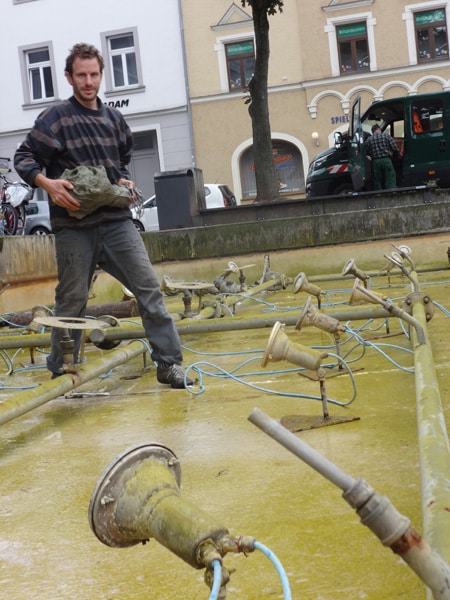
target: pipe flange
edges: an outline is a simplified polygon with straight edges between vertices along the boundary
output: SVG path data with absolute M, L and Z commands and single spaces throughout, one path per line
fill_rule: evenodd
M 94 329 L 105 328 L 109 326 L 109 323 L 99 321 L 95 319 L 68 317 L 35 316 L 34 321 L 40 324 L 51 327 L 55 327 L 63 329 Z
M 130 540 L 127 536 L 123 536 L 120 530 L 114 525 L 116 504 L 122 488 L 122 477 L 126 471 L 135 469 L 144 461 L 150 458 L 165 463 L 167 467 L 174 475 L 178 488 L 181 483 L 181 469 L 177 456 L 168 448 L 158 444 L 143 444 L 126 450 L 113 460 L 100 477 L 92 494 L 89 506 L 89 523 L 92 531 L 101 542 L 110 547 L 127 547 L 138 544 L 140 540 Z
M 207 282 L 201 281 L 191 281 L 193 282 L 185 281 L 166 281 L 166 285 L 169 290 L 180 290 L 178 291 L 186 290 L 190 291 L 199 290 L 207 290 L 213 286 L 212 284 Z
M 412 316 L 413 314 L 413 305 L 419 302 L 423 304 L 425 311 L 426 321 L 429 322 L 434 315 L 434 304 L 430 297 L 426 294 L 422 292 L 411 292 L 405 299 L 402 306 L 403 310 L 408 314 Z

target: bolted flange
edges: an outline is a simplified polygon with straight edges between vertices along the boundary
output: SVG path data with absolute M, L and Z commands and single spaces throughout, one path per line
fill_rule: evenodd
M 90 500 L 89 511 L 89 521 L 91 529 L 100 541 L 106 545 L 113 547 L 125 547 L 134 545 L 141 541 L 127 535 L 121 528 L 116 519 L 115 513 L 118 501 L 123 494 L 123 478 L 132 473 L 144 461 L 151 459 L 166 465 L 167 469 L 172 472 L 174 479 L 174 486 L 179 488 L 181 481 L 181 471 L 179 462 L 175 454 L 167 447 L 157 444 L 144 444 L 129 449 L 120 454 L 105 470 L 98 481 Z

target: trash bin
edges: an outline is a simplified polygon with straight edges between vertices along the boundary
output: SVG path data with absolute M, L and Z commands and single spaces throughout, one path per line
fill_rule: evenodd
M 154 179 L 157 210 L 160 230 L 184 228 L 194 226 L 193 217 L 199 214 L 199 209 L 206 208 L 203 178 L 203 174 L 201 170 L 196 168 L 189 168 L 184 170 L 163 172 L 155 174 Z

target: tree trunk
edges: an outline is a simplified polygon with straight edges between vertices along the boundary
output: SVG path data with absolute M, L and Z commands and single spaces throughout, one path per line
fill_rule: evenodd
M 278 197 L 278 188 L 274 166 L 268 103 L 268 71 L 270 50 L 269 45 L 269 23 L 267 11 L 267 7 L 263 8 L 258 2 L 254 2 L 252 7 L 255 35 L 255 45 L 256 55 L 254 76 L 248 85 L 251 99 L 249 110 L 252 122 L 253 143 L 256 186 L 257 195 L 255 201 L 261 203 L 275 201 Z

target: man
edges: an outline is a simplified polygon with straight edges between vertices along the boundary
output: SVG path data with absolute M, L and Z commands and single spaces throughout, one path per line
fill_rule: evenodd
M 104 105 L 98 97 L 104 66 L 103 58 L 94 46 L 82 43 L 74 45 L 66 60 L 65 75 L 73 90 L 73 96 L 46 109 L 38 117 L 32 129 L 16 152 L 14 161 L 15 169 L 28 184 L 44 188 L 50 199 L 50 212 L 55 241 L 58 276 L 58 282 L 55 292 L 55 316 L 68 317 L 84 317 L 89 293 L 90 283 L 97 265 L 113 276 L 135 295 L 144 328 L 152 349 L 152 359 L 157 363 L 157 380 L 179 390 L 185 387 L 185 378 L 181 367 L 182 355 L 178 333 L 164 302 L 159 283 L 141 238 L 133 223 L 127 201 L 125 206 L 109 205 L 96 207 L 81 218 L 70 216 L 80 210 L 81 205 L 74 196 L 76 189 L 68 180 L 62 178 L 63 171 L 84 167 L 103 167 L 112 186 L 133 186 L 127 168 L 133 149 L 132 133 L 120 112 Z M 63 374 L 63 354 L 61 348 L 61 330 L 53 327 L 51 351 L 47 360 L 47 367 L 52 373 L 52 379 Z M 81 334 L 74 330 L 75 347 L 74 362 L 78 362 Z M 192 385 L 192 380 L 187 380 L 186 385 Z
M 392 189 L 397 187 L 396 182 L 396 175 L 392 159 L 399 156 L 399 151 L 392 137 L 387 134 L 382 132 L 378 124 L 374 124 L 371 129 L 372 134 L 365 143 L 367 155 L 371 157 L 372 161 L 373 186 L 375 190 L 388 189 Z

